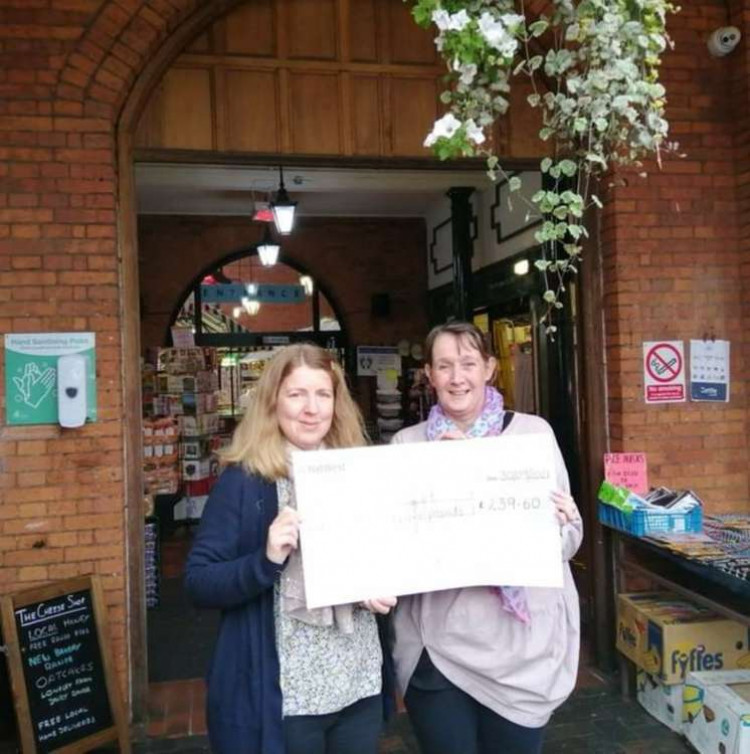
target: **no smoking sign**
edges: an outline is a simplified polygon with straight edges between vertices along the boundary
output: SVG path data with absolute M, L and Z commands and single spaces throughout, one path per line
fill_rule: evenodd
M 644 393 L 646 403 L 685 402 L 686 396 L 684 347 L 682 341 L 664 341 L 660 342 L 644 342 L 643 346 L 644 358 Z

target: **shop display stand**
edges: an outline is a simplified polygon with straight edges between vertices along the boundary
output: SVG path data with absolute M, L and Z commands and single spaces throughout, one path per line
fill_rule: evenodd
M 147 608 L 154 608 L 159 606 L 160 602 L 160 542 L 158 518 L 154 515 L 145 517 L 144 530 L 145 587 L 145 599 Z
M 667 549 L 634 536 L 615 530 L 610 530 L 613 539 L 614 569 L 616 593 L 627 591 L 627 573 L 635 574 L 672 592 L 676 593 L 710 609 L 723 617 L 740 622 L 750 628 L 750 584 L 709 566 L 702 565 L 671 553 Z M 633 698 L 635 690 L 635 674 L 632 664 L 620 654 L 619 660 L 622 695 L 626 698 Z
M 209 349 L 190 349 L 193 353 L 170 361 L 167 380 L 169 393 L 177 401 L 172 410 L 177 411 L 180 430 L 179 454 L 183 496 L 173 507 L 174 520 L 188 526 L 197 523 L 200 519 L 211 488 L 218 474 L 218 460 L 215 453 L 220 443 L 219 433 L 218 392 L 219 383 L 214 351 Z
M 404 424 L 403 416 L 402 393 L 398 388 L 389 386 L 381 388 L 379 384 L 376 394 L 377 401 L 376 405 L 378 436 L 382 444 L 388 444 L 394 435 Z

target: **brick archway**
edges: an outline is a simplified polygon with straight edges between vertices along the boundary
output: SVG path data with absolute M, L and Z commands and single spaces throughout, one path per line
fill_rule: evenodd
M 55 112 L 60 115 L 108 119 L 115 125 L 123 108 L 138 88 L 150 89 L 158 82 L 162 73 L 187 42 L 215 19 L 244 0 L 106 0 L 64 61 L 55 90 Z

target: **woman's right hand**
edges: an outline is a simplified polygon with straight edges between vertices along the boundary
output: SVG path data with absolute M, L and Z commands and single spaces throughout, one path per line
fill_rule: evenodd
M 387 597 L 375 598 L 363 601 L 361 606 L 371 612 L 377 614 L 387 615 L 397 604 L 397 598 L 394 596 L 389 596 Z
M 300 520 L 297 511 L 289 507 L 285 507 L 276 517 L 269 528 L 266 551 L 267 559 L 278 565 L 284 564 L 292 550 L 296 549 L 298 545 Z

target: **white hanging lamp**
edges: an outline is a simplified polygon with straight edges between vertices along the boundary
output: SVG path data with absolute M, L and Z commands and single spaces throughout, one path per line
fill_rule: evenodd
M 280 235 L 290 235 L 294 225 L 297 202 L 291 200 L 284 186 L 283 173 L 283 167 L 280 165 L 280 186 L 270 206 L 272 210 L 276 229 Z
M 262 240 L 257 246 L 257 250 L 261 263 L 265 267 L 270 267 L 276 264 L 278 260 L 280 249 L 280 245 L 272 239 L 268 225 L 266 223 Z

